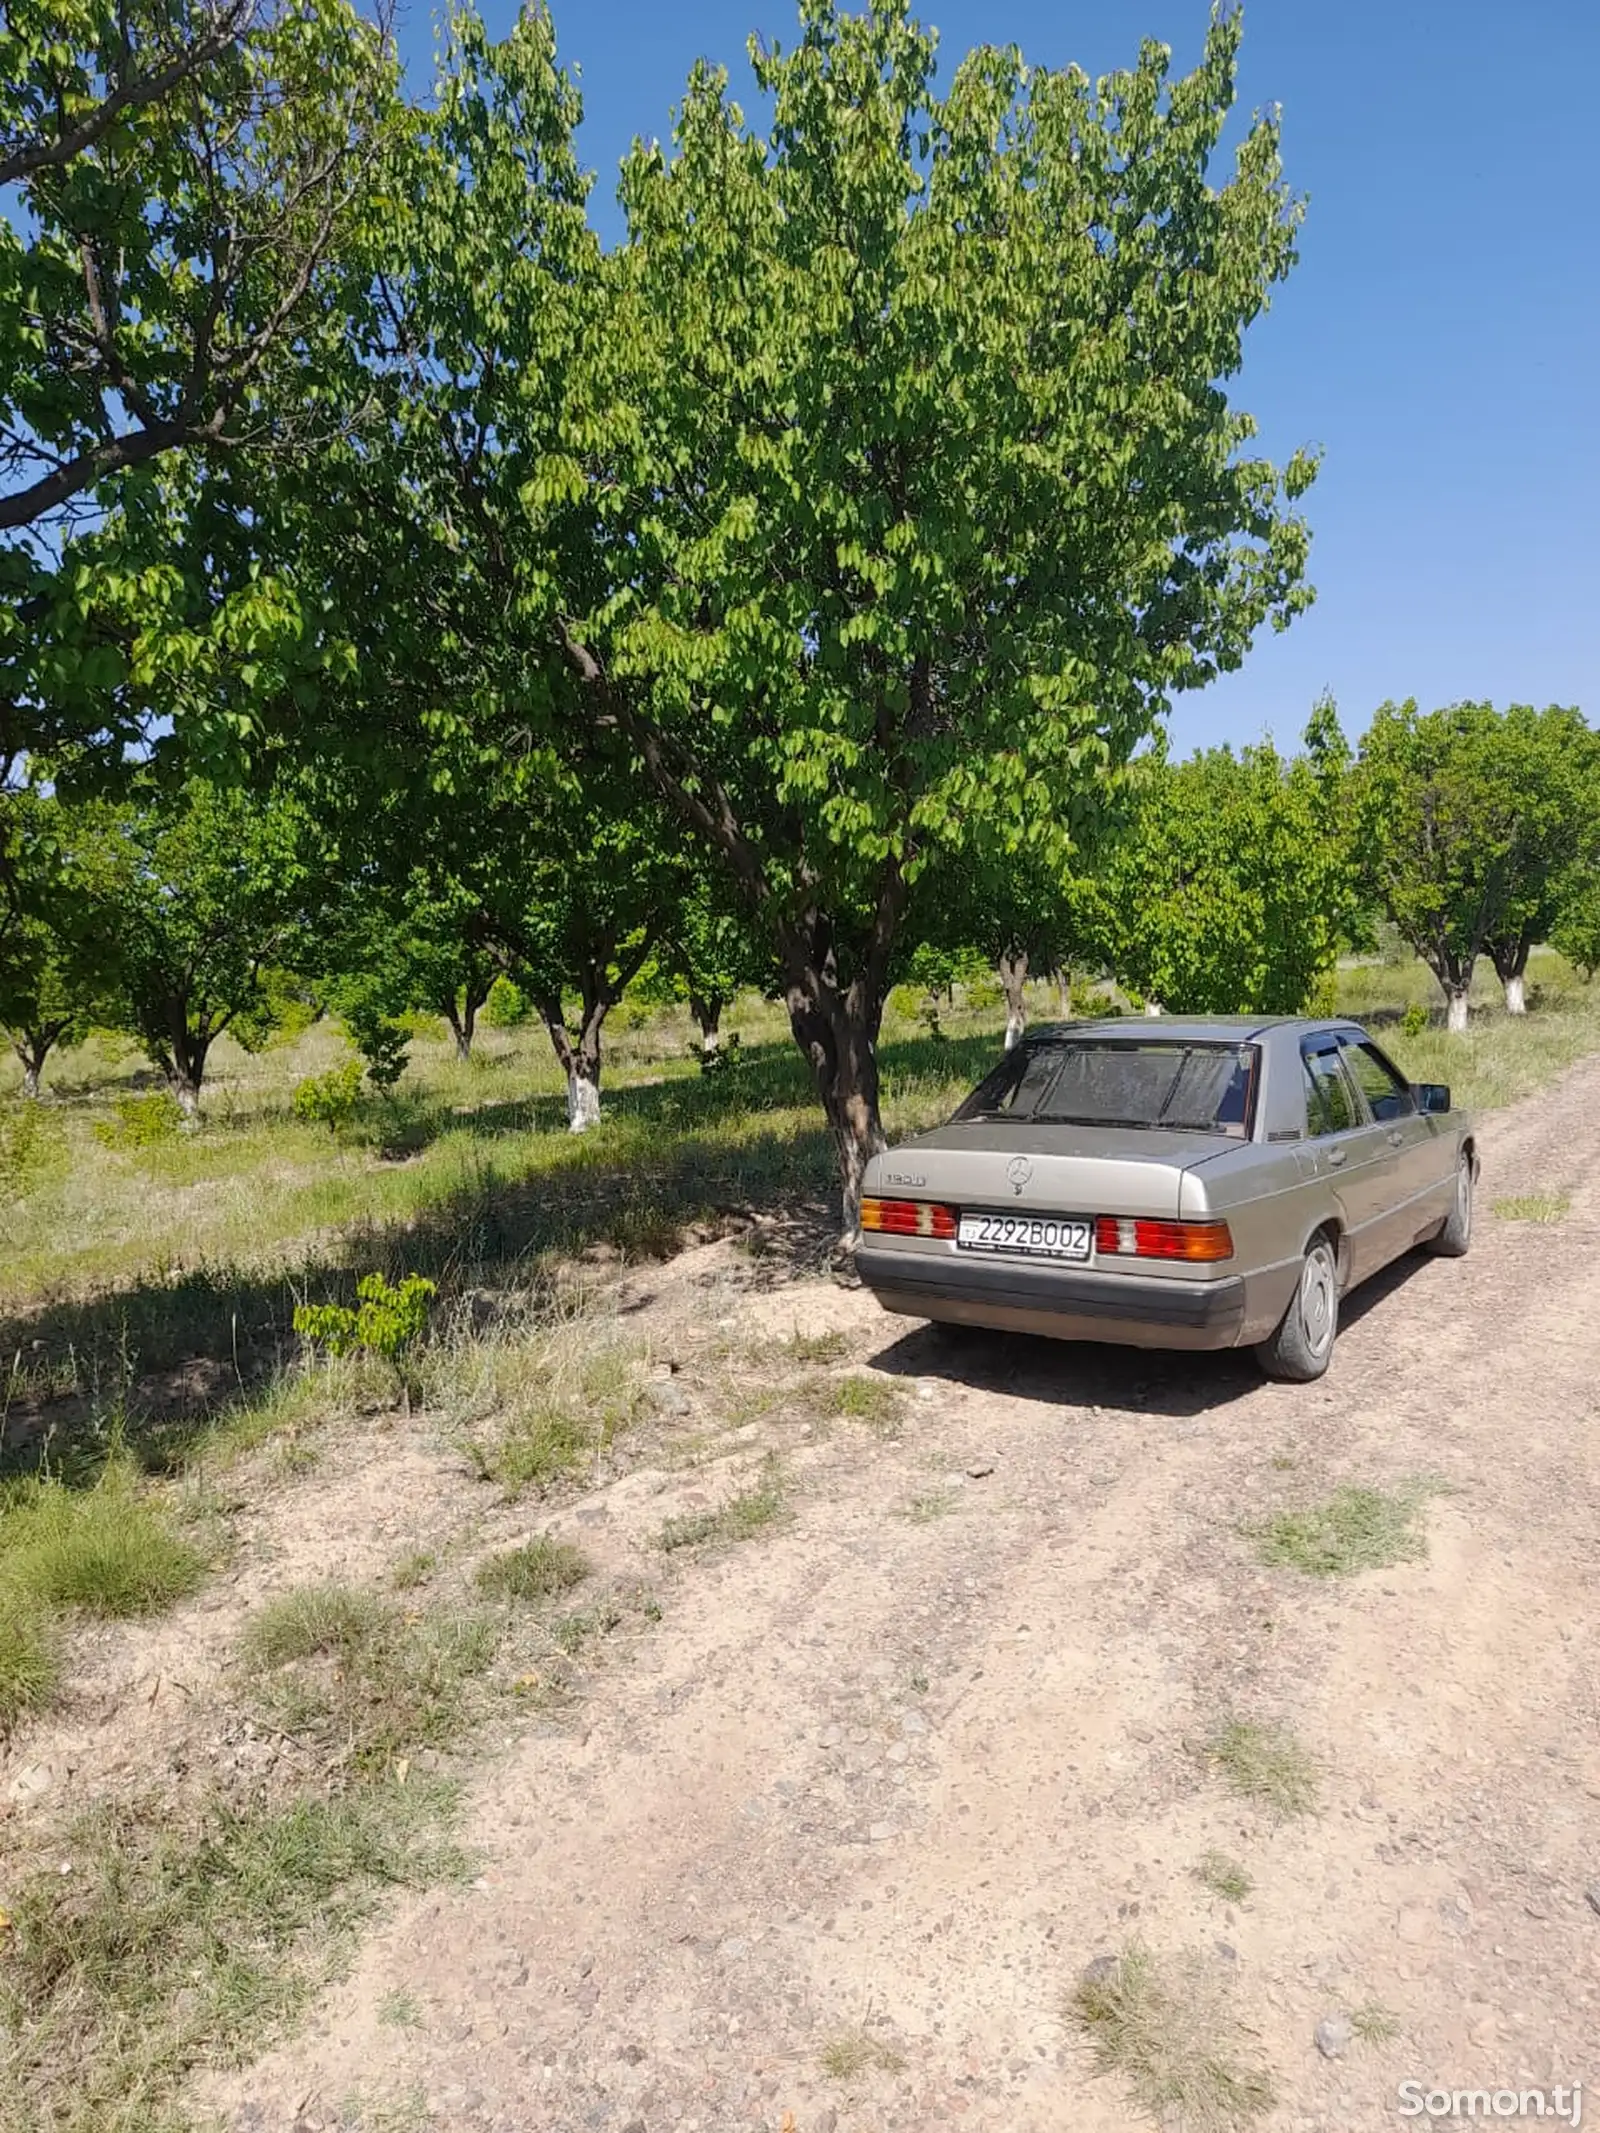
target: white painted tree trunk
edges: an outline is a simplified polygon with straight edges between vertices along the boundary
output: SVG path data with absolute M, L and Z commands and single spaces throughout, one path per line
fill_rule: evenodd
M 1004 1050 L 1008 1052 L 1019 1043 L 1026 1029 L 1026 1012 L 1017 1006 L 1008 1006 L 1004 1038 Z
M 170 1077 L 169 1086 L 178 1103 L 186 1126 L 198 1123 L 200 1108 L 200 1090 L 196 1082 L 180 1073 Z
M 1465 1034 L 1468 1028 L 1468 997 L 1465 989 L 1450 991 L 1447 997 L 1447 1031 L 1456 1034 Z
M 1160 1001 L 1155 999 L 1151 999 L 1146 1002 L 1144 1013 L 1148 1017 L 1160 1017 L 1163 1011 Z
M 569 1070 L 567 1092 L 567 1113 L 570 1133 L 582 1133 L 599 1122 L 601 1114 L 598 1084 L 573 1068 Z
M 24 1061 L 22 1089 L 24 1097 L 31 1100 L 40 1097 L 40 1069 L 33 1061 Z
M 1525 976 L 1521 973 L 1514 973 L 1504 980 L 1505 1005 L 1508 1013 L 1514 1015 L 1526 1014 Z

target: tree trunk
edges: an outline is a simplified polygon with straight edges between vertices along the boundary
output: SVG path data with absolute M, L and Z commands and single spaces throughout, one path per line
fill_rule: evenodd
M 725 1003 L 719 995 L 702 995 L 691 989 L 689 999 L 692 1016 L 700 1032 L 702 1060 L 714 1057 L 720 1049 L 720 1018 Z
M 786 1000 L 795 1041 L 809 1061 L 835 1147 L 841 1187 L 842 1243 L 851 1250 L 859 1239 L 862 1181 L 869 1160 L 888 1146 L 881 1122 L 876 1040 L 883 1001 L 872 1001 L 854 988 L 842 995 L 822 973 L 810 968 L 786 985 Z
M 1012 947 L 1002 951 L 998 959 L 998 973 L 1007 1006 L 1004 1048 L 1008 1053 L 1019 1042 L 1026 1028 L 1026 988 L 1029 958 L 1026 949 Z
M 1468 1028 L 1468 986 L 1452 982 L 1445 987 L 1447 1003 L 1447 1031 L 1456 1034 L 1465 1034 Z
M 25 1055 L 19 1054 L 23 1060 L 23 1071 L 22 1092 L 25 1099 L 33 1100 L 40 1096 L 40 1066 Z
M 1052 973 L 1057 993 L 1058 1013 L 1061 1020 L 1070 1020 L 1073 1014 L 1072 999 L 1072 975 L 1069 968 L 1057 966 Z
M 577 1041 L 568 1029 L 560 1003 L 546 1003 L 542 1013 L 556 1053 L 567 1078 L 567 1129 L 574 1134 L 584 1132 L 600 1121 L 601 1031 L 610 1002 L 604 998 L 585 1000 Z
M 476 1008 L 469 998 L 463 1006 L 455 996 L 443 1006 L 443 1014 L 453 1034 L 456 1056 L 460 1064 L 470 1063 L 475 1025 Z
M 12 1048 L 23 1068 L 23 1094 L 26 1099 L 37 1099 L 41 1092 L 42 1074 L 50 1053 L 61 1040 L 70 1025 L 64 1022 L 52 1022 L 35 1029 L 12 1033 L 11 1040 Z
M 179 1104 L 186 1124 L 191 1125 L 198 1123 L 200 1111 L 201 1080 L 199 1075 L 181 1066 L 174 1066 L 167 1071 L 167 1079 L 169 1090 Z
M 1162 1004 L 1158 999 L 1152 998 L 1146 1000 L 1144 1011 L 1145 1015 L 1153 1018 L 1160 1017 L 1163 1011 Z
M 1507 1013 L 1514 1015 L 1526 1014 L 1525 975 L 1532 944 L 1531 934 L 1490 942 L 1489 950 L 1495 969 L 1503 984 Z

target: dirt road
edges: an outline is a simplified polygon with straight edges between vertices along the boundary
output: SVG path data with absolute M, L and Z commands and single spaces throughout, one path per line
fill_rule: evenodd
M 657 1579 L 665 1614 L 569 1725 L 545 1725 L 484 1774 L 469 1822 L 481 1878 L 396 1910 L 311 2031 L 210 2097 L 235 2129 L 346 2125 L 626 2133 L 906 2129 L 948 2124 L 1018 2133 L 1108 2133 L 1143 2123 L 1116 2076 L 1098 2075 L 1064 2004 L 1085 1965 L 1135 1939 L 1216 1979 L 1277 2093 L 1272 2128 L 1396 2128 L 1398 2083 L 1497 2088 L 1589 2079 L 1600 2112 L 1600 1717 L 1595 1658 L 1600 1546 L 1600 1061 L 1489 1128 L 1476 1245 L 1463 1264 L 1414 1259 L 1354 1300 L 1328 1381 L 1307 1389 L 1261 1383 L 1247 1360 L 1154 1357 L 937 1333 L 880 1316 L 867 1297 L 823 1278 L 740 1296 L 714 1250 L 677 1261 L 642 1307 L 694 1396 L 696 1342 L 723 1331 L 843 1330 L 859 1363 L 901 1387 L 906 1420 L 893 1438 L 842 1427 L 804 1437 L 776 1410 L 689 1479 L 713 1500 L 770 1444 L 783 1447 L 794 1493 L 788 1522 Z M 1349 1483 L 1388 1489 L 1426 1475 L 1446 1486 L 1427 1501 L 1427 1558 L 1347 1579 L 1261 1567 L 1241 1526 Z M 1288 1823 L 1234 1797 L 1193 1751 L 1230 1715 L 1290 1726 L 1324 1767 L 1319 1811 Z M 684 1474 L 635 1473 L 552 1520 L 614 1567 L 640 1567 Z M 1549 1228 L 1493 1220 L 1494 1195 L 1534 1187 L 1571 1193 L 1571 1213 Z M 1398 2027 L 1323 2056 L 1316 2023 L 1381 2008 Z M 1213 1849 L 1239 1860 L 1255 1884 L 1243 1904 L 1212 1895 L 1193 1869 Z

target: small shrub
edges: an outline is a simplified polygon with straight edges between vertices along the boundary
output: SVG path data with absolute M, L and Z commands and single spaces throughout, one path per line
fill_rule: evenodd
M 569 1543 L 539 1535 L 521 1546 L 490 1557 L 479 1565 L 475 1581 L 480 1590 L 495 1597 L 517 1600 L 541 1600 L 570 1590 L 591 1574 L 591 1565 L 580 1549 Z
M 1380 2002 L 1367 2002 L 1351 2010 L 1350 2021 L 1355 2035 L 1364 2043 L 1378 2045 L 1392 2041 L 1399 2035 L 1401 2027 L 1400 2019 L 1389 2009 Z
M 437 1284 L 419 1274 L 409 1274 L 397 1285 L 391 1285 L 380 1272 L 363 1276 L 357 1284 L 357 1307 L 329 1304 L 297 1306 L 292 1319 L 295 1332 L 336 1359 L 358 1352 L 378 1356 L 392 1368 L 409 1402 L 417 1386 L 407 1366 L 406 1358 L 425 1330 Z
M 142 1093 L 120 1095 L 113 1102 L 113 1120 L 97 1121 L 93 1128 L 94 1137 L 103 1145 L 121 1151 L 135 1151 L 168 1142 L 182 1132 L 185 1122 L 184 1113 L 176 1098 L 166 1089 Z
M 61 1164 L 66 1154 L 65 1134 L 58 1119 L 37 1101 L 25 1101 L 0 1116 L 0 1202 L 16 1202 L 40 1187 Z
M 1402 1033 L 1407 1038 L 1414 1039 L 1423 1036 L 1429 1028 L 1430 1018 L 1426 1007 L 1419 1002 L 1412 1002 L 1405 1008 L 1400 1025 Z
M 1327 969 L 1317 974 L 1309 988 L 1302 1012 L 1310 1016 L 1321 1019 L 1331 1018 L 1338 1013 L 1338 991 L 1336 970 Z
M 502 975 L 494 979 L 482 1011 L 482 1019 L 489 1026 L 495 1028 L 514 1028 L 525 1024 L 534 1014 L 532 1003 L 512 979 Z
M 302 1123 L 325 1125 L 333 1134 L 350 1124 L 360 1099 L 364 1067 L 359 1059 L 352 1059 L 321 1074 L 306 1078 L 297 1085 L 292 1098 L 293 1115 Z
M 1320 1774 L 1319 1764 L 1294 1736 L 1281 1726 L 1237 1719 L 1227 1721 L 1197 1750 L 1202 1760 L 1218 1772 L 1236 1794 L 1266 1807 L 1280 1819 L 1289 1820 L 1313 1812 L 1317 1802 Z
M 28 1594 L 0 1586 L 0 1740 L 4 1739 L 19 1719 L 49 1703 L 59 1676 L 59 1659 L 54 1633 L 42 1608 Z
M 271 1668 L 329 1653 L 351 1656 L 373 1640 L 389 1624 L 389 1611 L 377 1597 L 352 1587 L 332 1584 L 302 1588 L 266 1602 L 245 1626 L 241 1645 L 247 1657 L 260 1666 Z

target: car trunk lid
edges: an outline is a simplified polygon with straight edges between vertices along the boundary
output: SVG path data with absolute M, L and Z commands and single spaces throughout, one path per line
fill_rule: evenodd
M 879 1157 L 869 1177 L 867 1191 L 971 1207 L 1178 1219 L 1184 1173 L 1241 1145 L 1229 1136 L 1117 1127 L 1086 1127 L 975 1120 L 952 1124 Z

